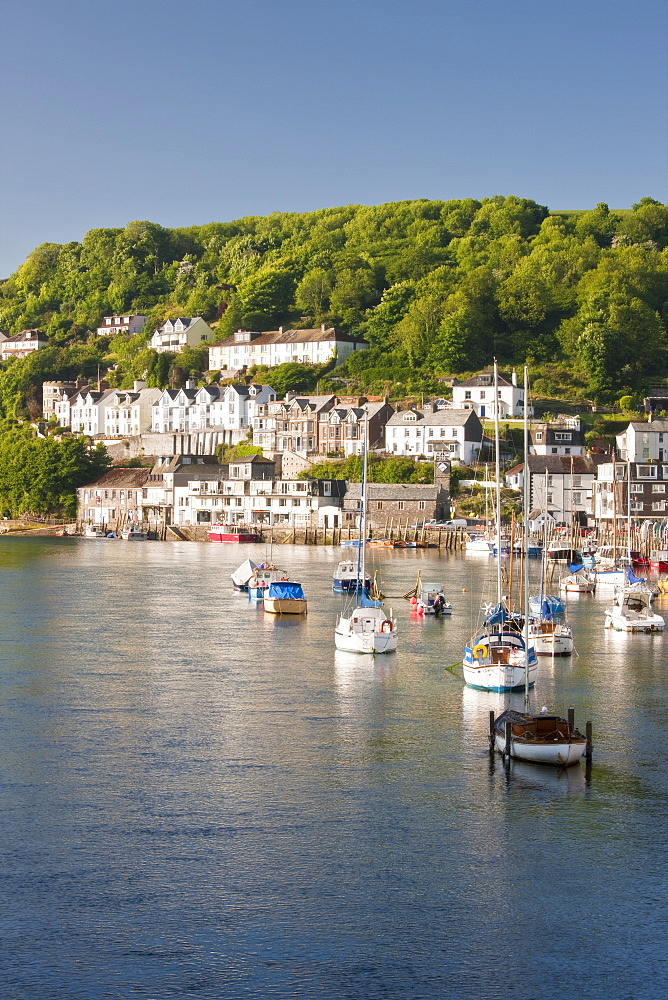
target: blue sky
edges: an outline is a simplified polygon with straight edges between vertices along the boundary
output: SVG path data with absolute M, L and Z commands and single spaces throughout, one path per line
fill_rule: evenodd
M 120 227 L 133 219 L 149 219 L 167 226 L 190 225 L 276 211 L 304 211 L 337 204 L 515 194 L 558 208 L 587 208 L 601 201 L 622 209 L 645 195 L 668 200 L 668 31 L 665 4 L 656 0 L 560 0 L 511 0 L 507 2 L 434 0 L 216 0 L 5 0 L 0 64 L 3 154 L 0 158 L 1 224 L 0 277 L 13 271 L 37 243 L 79 240 L 90 227 Z

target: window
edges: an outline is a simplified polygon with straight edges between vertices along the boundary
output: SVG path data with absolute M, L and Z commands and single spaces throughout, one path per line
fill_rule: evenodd
M 550 492 L 548 492 L 547 495 L 547 502 L 548 504 L 553 502 L 553 494 Z
M 652 503 L 652 511 L 664 511 L 666 506 L 665 501 L 658 501 Z
M 331 485 L 332 485 L 330 481 L 328 481 L 323 483 L 323 495 L 326 496 L 331 496 Z
M 639 479 L 645 478 L 646 479 L 652 478 L 656 478 L 656 467 L 648 465 L 637 465 L 637 475 Z
M 469 390 L 465 391 L 465 400 L 470 400 L 471 398 L 471 391 L 467 391 Z
M 644 488 L 642 484 L 631 484 L 631 493 L 643 493 Z
M 653 484 L 652 489 L 652 493 L 665 493 L 666 489 L 665 484 Z
M 542 431 L 538 431 L 537 433 L 536 431 L 536 441 L 542 441 L 543 437 L 543 433 Z
M 644 510 L 644 503 L 637 501 L 631 501 L 631 511 L 636 511 L 636 512 Z
M 570 455 L 571 453 L 571 448 L 569 447 L 565 447 L 564 452 L 565 455 Z
M 418 510 L 425 510 L 426 505 L 426 501 L 419 501 L 418 504 Z
M 481 401 L 485 399 L 486 395 L 486 391 L 482 390 L 480 392 L 480 399 Z
M 572 441 L 572 434 L 570 433 L 559 432 L 555 432 L 555 441 Z
M 581 504 L 582 500 L 581 499 L 581 493 L 577 492 L 576 492 L 574 493 L 573 494 L 573 503 L 576 504 Z
M 116 490 L 112 490 L 111 493 L 111 497 L 112 499 L 116 499 L 116 495 L 117 491 Z
M 577 487 L 581 487 L 582 485 L 582 477 L 579 475 L 574 475 L 572 480 L 572 484 L 574 488 Z
M 383 501 L 378 501 L 377 504 L 377 510 L 382 510 L 383 508 Z
M 398 504 L 398 509 L 400 510 L 404 510 L 404 501 L 399 501 Z
M 552 447 L 551 449 L 551 453 L 553 454 L 557 454 L 558 452 L 558 448 L 556 447 Z

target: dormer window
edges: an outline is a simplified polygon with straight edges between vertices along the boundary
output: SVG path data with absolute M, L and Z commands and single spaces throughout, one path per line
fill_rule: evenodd
M 414 412 L 408 411 L 403 416 L 403 420 L 406 422 L 417 422 L 417 416 Z

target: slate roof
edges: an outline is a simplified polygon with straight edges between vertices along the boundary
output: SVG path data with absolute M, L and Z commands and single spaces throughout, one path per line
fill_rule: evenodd
M 654 418 L 651 423 L 647 422 L 638 422 L 634 421 L 630 422 L 628 426 L 633 428 L 636 432 L 648 432 L 652 431 L 660 433 L 664 433 L 668 432 L 668 419 L 658 419 Z
M 7 337 L 2 346 L 12 343 L 18 343 L 35 340 L 35 339 L 47 342 L 48 338 L 41 330 L 35 329 L 26 329 L 11 337 Z
M 457 388 L 464 387 L 487 387 L 494 384 L 494 375 L 493 370 L 486 370 L 471 378 L 463 381 L 456 381 L 452 386 Z M 499 373 L 498 378 L 498 387 L 512 387 L 512 382 L 509 381 Z
M 250 331 L 242 331 L 251 333 L 250 342 L 253 346 L 258 345 L 293 343 L 326 342 L 330 343 L 334 341 L 341 342 L 366 344 L 366 342 L 342 332 L 337 332 L 334 327 L 323 330 L 319 328 L 315 329 L 269 331 L 262 333 Z M 211 347 L 230 346 L 239 346 L 240 342 L 236 339 L 236 335 L 232 334 L 223 340 L 215 342 Z M 250 343 L 245 341 L 240 343 Z
M 530 455 L 528 459 L 531 475 L 539 475 L 547 469 L 548 475 L 559 475 L 570 476 L 571 471 L 576 475 L 596 475 L 596 471 L 599 465 L 611 462 L 608 455 L 590 455 L 581 456 L 556 456 Z
M 441 487 L 428 484 L 393 484 L 367 483 L 367 500 L 435 500 L 441 491 Z M 359 500 L 361 496 L 361 483 L 349 483 L 345 495 L 346 500 Z
M 99 488 L 106 489 L 111 487 L 134 488 L 141 488 L 147 481 L 150 469 L 144 467 L 140 468 L 122 468 L 118 467 L 110 470 L 99 479 L 80 488 L 81 489 Z

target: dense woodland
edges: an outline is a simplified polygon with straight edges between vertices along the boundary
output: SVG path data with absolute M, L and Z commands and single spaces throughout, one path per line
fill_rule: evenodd
M 145 347 L 153 328 L 168 315 L 199 315 L 215 323 L 221 338 L 240 327 L 257 330 L 330 323 L 370 342 L 370 351 L 357 353 L 335 371 L 290 365 L 271 372 L 276 389 L 342 389 L 372 392 L 390 391 L 395 397 L 438 390 L 437 376 L 477 371 L 497 356 L 502 365 L 530 363 L 537 393 L 608 401 L 644 391 L 649 378 L 668 373 L 668 207 L 647 197 L 630 210 L 616 213 L 603 204 L 588 212 L 552 212 L 528 199 L 501 196 L 482 200 L 408 201 L 372 207 L 350 206 L 299 214 L 281 213 L 182 229 L 166 229 L 151 222 L 132 222 L 124 229 L 92 229 L 80 243 L 40 245 L 0 288 L 0 328 L 13 333 L 25 328 L 41 328 L 55 345 L 39 353 L 44 357 L 9 363 L 0 375 L 0 397 L 5 415 L 13 415 L 18 405 L 30 408 L 38 378 L 95 373 L 98 365 L 116 365 L 111 381 L 124 386 L 140 375 L 154 385 L 181 384 L 184 377 L 205 372 L 206 350 L 159 356 Z M 105 314 L 147 312 L 146 336 L 110 340 L 90 336 Z

